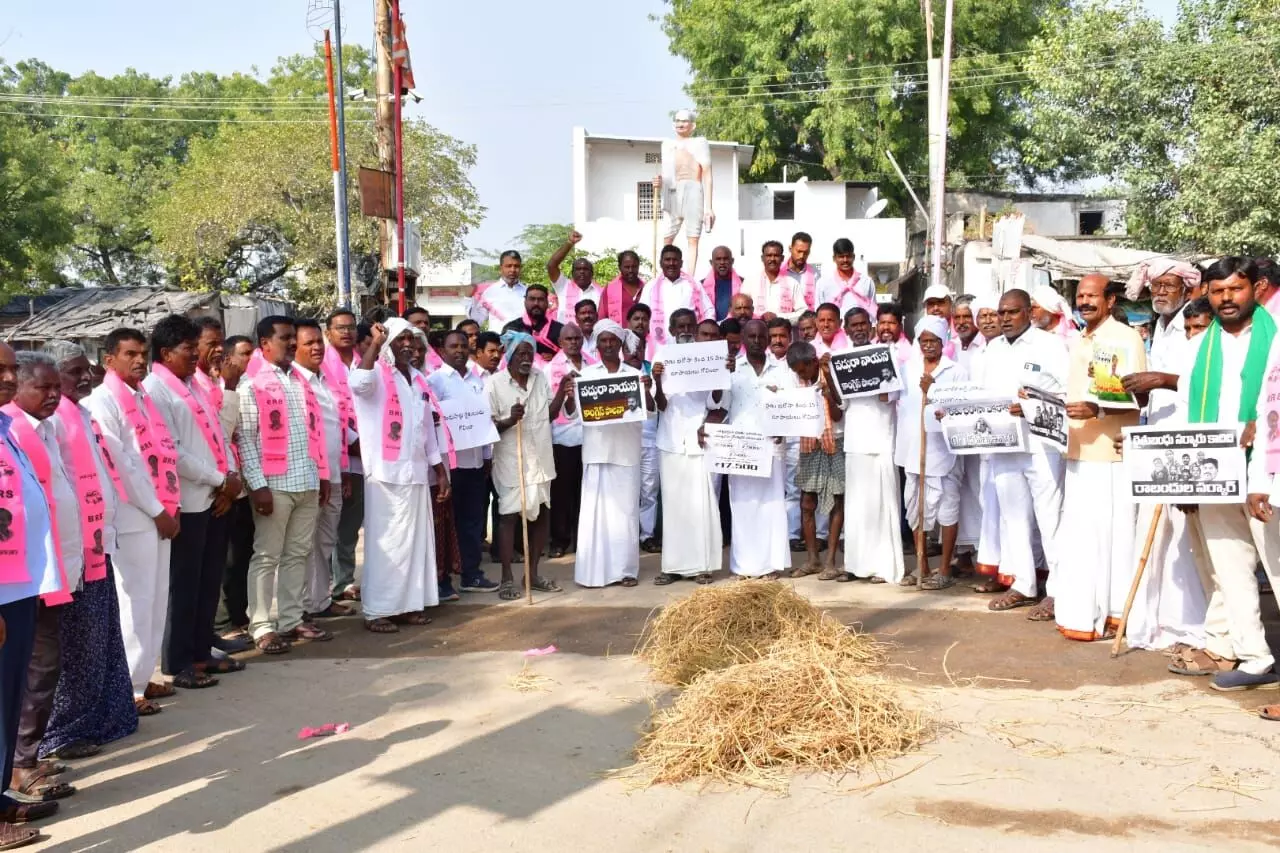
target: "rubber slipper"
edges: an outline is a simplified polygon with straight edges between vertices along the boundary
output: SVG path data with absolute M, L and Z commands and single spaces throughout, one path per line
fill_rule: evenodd
M 1280 722 L 1280 705 L 1269 705 L 1258 708 L 1258 715 L 1264 720 Z
M 0 851 L 13 850 L 35 842 L 41 837 L 38 830 L 23 827 L 19 827 L 6 823 L 0 823 Z

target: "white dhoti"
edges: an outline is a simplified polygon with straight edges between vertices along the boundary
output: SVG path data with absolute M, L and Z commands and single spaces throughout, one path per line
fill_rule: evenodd
M 661 567 L 664 574 L 691 576 L 718 571 L 722 563 L 722 541 L 717 496 L 713 494 L 710 475 L 706 470 L 702 456 L 660 451 L 661 481 L 668 484 L 662 498 L 663 544 Z
M 959 524 L 961 516 L 961 505 L 962 477 L 961 466 L 957 465 L 944 476 L 925 476 L 925 515 L 924 530 L 929 533 L 938 527 L 944 527 Z M 906 471 L 903 496 L 906 518 L 913 530 L 918 527 L 920 507 L 919 496 L 920 476 Z
M 367 478 L 365 484 L 364 545 L 364 575 L 361 587 L 363 616 L 368 620 L 416 612 L 439 604 L 436 571 L 433 521 L 429 486 L 425 484 L 395 485 Z
M 1180 642 L 1196 648 L 1204 648 L 1206 643 L 1205 620 L 1212 580 L 1207 571 L 1207 555 L 1198 554 L 1186 515 L 1172 506 L 1164 506 L 1146 566 L 1126 627 L 1126 639 L 1129 647 L 1156 650 L 1167 649 Z M 1135 546 L 1144 545 L 1151 523 L 1155 506 L 1139 506 Z
M 961 484 L 959 502 L 959 526 L 957 536 L 957 546 L 979 546 L 983 521 L 982 498 L 982 474 L 981 457 L 975 456 L 958 457 L 957 467 L 961 472 Z
M 729 475 L 729 496 L 732 519 L 732 535 L 730 547 L 730 571 L 739 576 L 756 577 L 788 569 L 791 565 L 788 524 L 785 509 L 785 460 L 774 457 L 769 478 Z
M 901 581 L 905 574 L 900 521 L 901 507 L 897 474 L 891 453 L 867 454 L 851 451 L 846 443 L 845 454 L 845 571 L 863 578 L 877 576 L 892 584 Z
M 338 527 L 342 509 L 342 494 L 340 485 L 334 484 L 328 505 L 319 506 L 316 518 L 313 549 L 308 558 L 306 574 L 306 583 L 303 590 L 303 606 L 306 613 L 313 614 L 324 612 L 332 603 L 331 593 L 332 581 L 331 559 L 338 540 Z
M 164 638 L 168 605 L 171 541 L 160 538 L 151 520 L 127 505 L 120 509 L 118 518 L 126 513 L 138 515 L 151 525 L 150 529 L 117 532 L 117 551 L 112 558 L 125 651 L 135 699 L 142 696 L 154 673 Z
M 639 573 L 639 547 L 636 535 L 640 513 L 641 467 L 590 462 L 584 468 L 575 560 L 575 582 L 586 587 L 603 587 L 628 578 L 637 578 Z
M 1057 531 L 1060 560 L 1056 568 L 1054 609 L 1058 629 L 1069 639 L 1090 641 L 1102 638 L 1118 627 L 1136 567 L 1134 553 L 1136 507 L 1129 495 L 1129 482 L 1121 462 L 1067 460 L 1061 520 Z
M 798 438 L 790 438 L 785 440 L 786 453 L 785 462 L 785 515 L 788 527 L 788 534 L 791 539 L 800 539 L 802 531 L 801 526 L 801 493 L 797 483 L 800 451 Z
M 1035 541 L 1038 533 L 1049 570 L 1048 595 L 1054 595 L 1057 550 L 1055 544 L 1062 503 L 1062 459 L 1056 451 L 1042 448 L 1030 453 L 992 454 L 988 459 L 1000 515 L 1000 575 L 1013 580 L 1012 589 L 1025 596 L 1034 597 L 1037 593 Z
M 526 482 L 524 489 L 524 503 L 523 512 L 528 521 L 532 522 L 537 520 L 543 506 L 550 506 L 550 481 L 537 483 Z M 521 511 L 521 491 L 519 481 L 508 485 L 494 481 L 494 488 L 498 496 L 498 511 L 500 515 L 518 515 Z
M 996 574 L 1001 561 L 1000 537 L 1002 526 L 1002 515 L 993 475 L 986 457 L 967 457 L 965 462 L 969 465 L 971 460 L 979 460 L 979 464 L 972 466 L 978 468 L 979 486 L 979 497 L 981 512 L 977 555 L 978 571 L 982 574 Z

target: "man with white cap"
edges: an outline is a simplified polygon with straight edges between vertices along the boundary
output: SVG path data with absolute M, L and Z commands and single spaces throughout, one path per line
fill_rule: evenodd
M 373 327 L 371 342 L 349 380 L 362 444 L 366 481 L 364 529 L 365 552 L 362 597 L 365 628 L 375 633 L 396 633 L 401 625 L 424 625 L 429 621 L 423 609 L 439 604 L 435 558 L 434 533 L 428 470 L 435 469 L 441 501 L 449 499 L 449 474 L 437 442 L 429 396 L 411 363 L 415 341 L 425 342 L 421 331 L 399 317 Z
M 601 587 L 616 584 L 626 587 L 636 587 L 639 570 L 639 548 L 636 532 L 639 526 L 639 503 L 641 479 L 641 436 L 643 421 L 626 423 L 584 425 L 579 427 L 582 433 L 582 451 L 581 504 L 578 522 L 575 581 L 582 586 Z M 640 345 L 639 336 L 606 317 L 597 324 L 597 343 L 600 361 L 585 367 L 580 374 L 582 379 L 599 378 L 606 376 L 639 377 L 645 389 L 647 408 L 653 412 L 653 400 L 648 396 L 651 379 L 622 361 L 623 354 L 635 352 Z
M 664 240 L 664 245 L 671 245 L 683 225 L 689 250 L 688 269 L 691 273 L 696 271 L 699 239 L 704 228 L 709 231 L 714 227 L 712 166 L 709 143 L 705 137 L 694 137 L 695 117 L 691 111 L 683 109 L 675 113 L 672 125 L 677 137 L 673 140 L 663 140 L 661 147 L 662 173 L 653 180 L 654 189 L 662 192 L 662 209 L 666 214 L 667 224 Z
M 1145 571 L 1125 631 L 1129 647 L 1173 651 L 1172 669 L 1181 674 L 1211 674 L 1231 664 L 1205 649 L 1205 619 L 1211 585 L 1207 567 L 1197 566 L 1204 557 L 1195 555 L 1189 517 L 1174 505 L 1165 505 L 1162 512 Z M 1145 403 L 1146 423 L 1151 426 L 1170 422 L 1177 413 L 1178 375 L 1188 358 L 1184 307 L 1200 294 L 1201 272 L 1195 265 L 1173 258 L 1158 258 L 1138 265 L 1126 286 L 1125 297 L 1134 302 L 1149 294 L 1156 320 L 1152 328 L 1147 370 L 1122 377 L 1125 389 Z M 1140 537 L 1149 530 L 1155 506 L 1140 505 L 1135 529 Z
M 1071 320 L 1071 310 L 1064 297 L 1049 285 L 1039 285 L 1032 290 L 1031 295 L 1033 323 L 1037 328 L 1055 334 L 1068 343 L 1078 338 L 1079 334 Z
M 1119 351 L 1140 370 L 1145 369 L 1145 352 L 1139 333 L 1110 316 L 1120 292 L 1104 275 L 1092 274 L 1080 280 L 1076 294 L 1076 308 L 1087 324 L 1082 336 L 1071 345 L 1065 410 L 1069 419 L 1067 462 L 1062 515 L 1059 530 L 1059 551 L 1073 556 L 1057 565 L 1055 612 L 1059 631 L 1069 639 L 1091 641 L 1113 635 L 1122 613 L 1134 572 L 1133 555 L 1136 509 L 1129 495 L 1129 481 L 1115 446 L 1123 427 L 1139 425 L 1139 412 L 1135 409 L 1104 409 L 1086 399 L 1095 358 Z
M 986 458 L 998 507 L 984 506 L 984 518 L 998 512 L 1000 523 L 1000 571 L 1013 583 L 1010 589 L 989 604 L 989 609 L 1000 612 L 1037 603 L 1037 583 L 1034 539 L 1038 528 L 1050 574 L 1049 599 L 1029 617 L 1036 621 L 1052 621 L 1052 583 L 1058 555 L 1055 541 L 1062 504 L 1062 460 L 1059 452 L 1038 441 L 1028 452 L 991 454 Z M 1003 294 L 998 305 L 1003 335 L 991 341 L 985 351 L 975 380 L 992 392 L 1015 402 L 1024 385 L 1059 395 L 1065 390 L 1068 363 L 1066 346 L 1059 338 L 1031 325 L 1031 299 L 1025 291 L 1016 288 Z M 1022 414 L 1016 401 L 1011 407 L 1012 414 Z
M 931 388 L 965 382 L 969 378 L 965 369 L 943 353 L 951 335 L 946 318 L 927 314 L 916 323 L 916 348 L 902 367 L 903 396 L 897 407 L 895 462 L 905 473 L 903 497 L 907 520 L 918 536 L 917 549 L 924 545 L 922 537 L 937 527 L 941 532 L 942 557 L 938 574 L 917 578 L 909 571 L 903 581 L 912 585 L 918 581 L 921 589 L 940 590 L 952 586 L 951 566 L 958 535 L 963 467 L 947 446 L 941 432 L 926 424 L 924 471 L 921 471 L 921 412 Z M 922 528 L 920 500 L 924 500 Z

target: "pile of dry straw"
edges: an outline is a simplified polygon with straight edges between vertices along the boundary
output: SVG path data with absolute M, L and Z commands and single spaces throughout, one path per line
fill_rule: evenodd
M 702 588 L 684 600 L 671 604 L 647 625 L 638 653 L 660 681 L 686 687 L 670 707 L 656 712 L 651 727 L 636 748 L 637 765 L 629 771 L 644 784 L 673 783 L 696 779 L 784 790 L 793 771 L 841 772 L 909 752 L 929 737 L 930 728 L 922 713 L 904 707 L 893 686 L 873 673 L 884 662 L 883 646 L 822 613 L 788 585 L 769 581 L 744 581 L 728 585 Z

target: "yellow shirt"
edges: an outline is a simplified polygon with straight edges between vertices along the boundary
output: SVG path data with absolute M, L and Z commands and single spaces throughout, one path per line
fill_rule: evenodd
M 1091 383 L 1090 369 L 1096 349 L 1106 349 L 1118 353 L 1117 372 L 1121 376 L 1146 370 L 1146 352 L 1138 332 L 1109 316 L 1091 333 L 1086 329 L 1070 349 L 1066 403 L 1089 401 L 1088 391 Z M 1099 417 L 1086 420 L 1069 419 L 1067 459 L 1100 462 L 1119 462 L 1121 458 L 1113 444 L 1121 435 L 1121 427 L 1139 425 L 1140 411 L 1136 409 L 1106 412 L 1104 403 L 1100 408 Z

